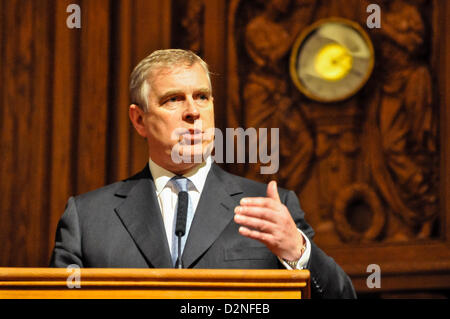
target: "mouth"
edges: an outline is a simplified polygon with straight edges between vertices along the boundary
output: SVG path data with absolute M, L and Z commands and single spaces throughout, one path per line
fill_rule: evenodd
M 186 144 L 191 145 L 202 143 L 202 142 L 205 138 L 204 137 L 204 133 L 202 130 L 193 128 L 192 129 L 188 129 L 181 133 L 180 135 L 182 144 Z

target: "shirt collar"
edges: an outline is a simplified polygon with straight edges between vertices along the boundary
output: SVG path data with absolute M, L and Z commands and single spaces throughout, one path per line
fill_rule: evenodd
M 192 183 L 198 192 L 201 193 L 203 189 L 209 171 L 212 163 L 211 156 L 209 156 L 202 164 L 198 165 L 191 170 L 182 175 L 189 179 Z M 149 168 L 155 183 L 156 191 L 158 196 L 165 187 L 169 181 L 175 174 L 165 169 L 158 165 L 149 158 Z

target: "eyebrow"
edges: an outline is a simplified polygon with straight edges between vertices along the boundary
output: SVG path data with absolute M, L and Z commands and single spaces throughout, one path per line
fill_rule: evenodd
M 159 102 L 160 104 L 170 97 L 172 97 L 178 95 L 183 95 L 185 94 L 184 91 L 175 89 L 174 90 L 170 90 L 166 92 L 159 98 Z M 211 90 L 208 88 L 201 88 L 194 91 L 194 94 L 196 94 L 200 93 L 205 94 L 209 96 L 211 96 Z
M 166 100 L 168 98 L 177 95 L 182 94 L 184 93 L 180 90 L 170 90 L 165 93 L 159 98 L 159 102 L 160 104 Z
M 201 88 L 197 90 L 195 90 L 195 93 L 201 93 L 209 95 L 211 95 L 211 90 L 208 88 Z

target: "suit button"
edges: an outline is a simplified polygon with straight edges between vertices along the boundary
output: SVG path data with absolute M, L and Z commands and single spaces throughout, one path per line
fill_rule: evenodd
M 323 291 L 318 283 L 314 277 L 312 277 L 312 281 L 315 288 L 319 293 L 322 293 Z

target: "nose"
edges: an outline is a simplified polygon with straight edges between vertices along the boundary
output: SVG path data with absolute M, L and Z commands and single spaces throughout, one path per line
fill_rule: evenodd
M 199 119 L 200 115 L 200 113 L 196 104 L 196 103 L 192 97 L 188 97 L 186 100 L 186 108 L 184 112 L 183 113 L 183 120 L 193 124 L 195 120 Z

